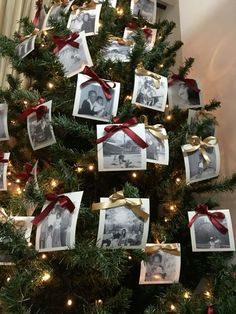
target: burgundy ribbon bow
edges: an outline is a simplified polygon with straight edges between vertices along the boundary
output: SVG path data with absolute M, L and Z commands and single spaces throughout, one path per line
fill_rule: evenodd
M 213 303 L 212 305 L 211 303 L 207 305 L 207 314 L 214 314 L 214 312 Z
M 58 201 L 60 205 L 60 206 L 64 208 L 67 208 L 70 212 L 71 213 L 73 212 L 75 207 L 74 203 L 70 200 L 70 198 L 65 195 L 61 195 L 57 196 L 57 195 L 53 193 L 50 193 L 46 194 L 46 199 L 50 202 L 42 212 L 34 218 L 31 222 L 36 225 L 44 219 L 50 212 L 55 206 Z
M 79 43 L 74 41 L 76 40 L 75 39 L 79 37 L 79 33 L 78 32 L 74 32 L 72 33 L 66 37 L 62 38 L 58 36 L 53 36 L 53 41 L 56 45 L 56 46 L 53 51 L 54 53 L 58 53 L 65 45 L 69 45 L 73 47 L 78 49 L 79 47 Z
M 176 74 L 173 74 L 171 77 L 172 80 L 169 83 L 169 85 L 171 85 L 176 81 L 181 81 L 183 82 L 190 88 L 194 91 L 196 92 L 200 92 L 200 90 L 197 85 L 196 81 L 193 79 L 182 78 L 182 77 Z
M 208 211 L 208 205 L 206 204 L 203 205 L 197 204 L 195 208 L 196 213 L 189 222 L 188 227 L 190 228 L 197 218 L 201 215 L 207 215 L 212 223 L 218 231 L 219 230 L 222 234 L 226 234 L 228 231 L 228 229 L 217 220 L 220 219 L 224 219 L 225 217 L 224 213 L 220 212 L 216 212 L 212 213 Z
M 143 31 L 145 35 L 147 38 L 152 36 L 152 29 L 148 28 L 143 28 Z
M 138 27 L 137 23 L 133 22 L 135 21 L 131 21 L 127 23 L 127 27 L 133 30 L 139 29 L 138 28 Z M 146 28 L 142 28 L 143 31 L 145 36 L 148 37 L 152 36 L 152 29 L 148 28 L 144 27 Z
M 116 125 L 109 125 L 104 128 L 104 129 L 107 133 L 102 137 L 96 140 L 97 145 L 98 144 L 104 141 L 118 131 L 121 130 L 127 134 L 132 140 L 142 148 L 144 148 L 148 147 L 148 144 L 142 140 L 142 138 L 138 136 L 135 132 L 132 131 L 129 127 L 134 125 L 138 123 L 138 121 L 136 117 L 131 117 L 133 118 L 130 118 L 123 123 Z M 115 123 L 120 123 L 120 121 L 118 117 L 114 117 L 114 119 L 113 119 Z
M 42 118 L 48 110 L 48 107 L 44 105 L 39 105 L 41 106 L 32 106 L 28 108 L 17 117 L 17 119 L 21 120 L 25 120 L 30 114 L 34 112 L 36 113 L 37 121 L 41 120 Z
M 113 81 L 113 87 L 109 86 L 107 82 L 99 77 L 96 73 L 87 66 L 85 66 L 83 71 L 82 72 L 82 73 L 87 75 L 91 77 L 91 79 L 90 79 L 85 82 L 81 84 L 81 86 L 85 85 L 93 81 L 94 81 L 98 82 L 101 86 L 104 94 L 107 99 L 110 100 L 112 99 L 112 95 L 111 94 L 110 89 L 115 87 L 116 84 Z
M 32 176 L 33 176 L 31 172 L 32 172 L 33 168 L 32 164 L 30 163 L 26 163 L 24 166 L 24 170 L 17 174 L 17 177 L 22 180 L 25 181 L 26 181 Z
M 39 23 L 40 15 L 42 7 L 43 0 L 37 0 L 35 3 L 36 7 L 36 12 L 33 20 L 33 24 L 36 28 L 37 27 Z
M 4 152 L 0 151 L 0 163 L 8 163 L 8 159 L 4 159 Z

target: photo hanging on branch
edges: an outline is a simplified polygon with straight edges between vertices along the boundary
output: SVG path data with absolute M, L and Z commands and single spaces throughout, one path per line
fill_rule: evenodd
M 139 284 L 167 284 L 176 283 L 179 281 L 181 262 L 181 256 L 180 243 L 173 243 L 169 244 L 147 244 L 145 248 L 145 252 L 147 253 L 147 260 L 141 262 L 141 268 L 140 273 Z
M 48 109 L 46 113 L 39 119 L 38 120 L 36 112 L 32 112 L 27 118 L 27 125 L 28 133 L 31 145 L 33 149 L 34 150 L 38 150 L 56 143 L 56 141 L 51 123 L 51 111 L 52 101 L 49 101 L 45 103 L 40 106 L 46 106 Z
M 2 141 L 9 140 L 8 125 L 8 105 L 3 103 L 1 104 L 0 105 L 0 141 Z
M 153 24 L 156 23 L 156 18 L 157 0 L 131 0 L 131 10 L 132 14 L 134 17 L 138 17 L 140 16 L 147 20 L 148 22 Z
M 144 34 L 145 42 L 145 51 L 150 51 L 153 47 L 155 43 L 156 39 L 157 29 L 151 28 L 142 28 Z M 123 35 L 123 39 L 128 40 L 134 40 L 134 37 L 136 33 L 136 30 L 128 27 L 125 27 L 124 33 Z
M 79 117 L 107 122 L 111 120 L 112 116 L 116 116 L 119 99 L 120 87 L 120 83 L 103 80 L 99 78 L 99 82 L 92 80 L 90 76 L 82 74 L 78 74 L 76 92 L 74 105 L 73 112 L 73 116 L 77 116 Z M 109 93 L 107 96 L 107 92 L 103 90 L 103 81 L 109 89 Z
M 101 50 L 101 56 L 106 60 L 110 60 L 114 62 L 120 61 L 123 62 L 129 62 L 130 60 L 130 54 L 132 50 L 134 44 L 133 40 L 125 40 L 121 38 L 113 37 L 111 37 L 107 46 Z
M 137 144 L 134 140 L 121 129 L 117 131 L 109 137 L 97 145 L 98 155 L 98 171 L 117 171 L 140 170 L 146 170 L 146 149 Z M 140 123 L 129 127 L 129 129 L 135 133 L 142 141 L 145 141 L 145 133 L 144 124 Z M 97 125 L 97 138 L 99 139 L 107 134 L 105 128 L 108 127 L 109 129 L 109 125 L 101 124 L 103 125 Z M 112 127 L 118 126 L 118 124 L 113 124 Z
M 235 247 L 233 231 L 230 213 L 229 209 L 220 209 L 216 210 L 211 210 L 207 211 L 207 214 L 200 214 L 196 216 L 196 211 L 188 211 L 189 222 L 193 221 L 190 226 L 190 230 L 192 249 L 193 252 L 204 252 L 227 251 L 235 251 Z
M 149 224 L 149 218 L 145 219 L 145 220 L 140 217 L 130 208 L 125 205 L 112 208 L 104 209 L 100 210 L 100 214 L 98 234 L 97 239 L 97 246 L 104 248 L 111 249 L 121 248 L 133 249 L 137 249 L 144 248 L 146 244 L 148 234 Z M 132 202 L 136 202 L 141 200 L 140 210 L 149 215 L 149 199 L 145 198 L 137 199 L 131 198 L 126 199 Z M 101 198 L 100 201 L 105 203 L 110 199 L 106 198 Z
M 35 42 L 37 35 L 34 35 L 29 37 L 22 42 L 16 46 L 16 52 L 21 59 L 25 58 L 25 57 L 35 49 Z
M 117 0 L 109 0 L 110 7 L 111 6 L 115 8 L 117 3 Z M 98 0 L 94 1 L 97 3 L 103 3 L 107 0 Z
M 152 72 L 146 70 L 142 67 L 138 67 L 135 71 L 135 78 L 133 95 L 132 99 L 132 103 L 151 109 L 159 111 L 164 112 L 166 104 L 167 96 L 167 89 L 168 87 L 167 82 L 167 78 Z
M 68 197 L 74 205 L 73 211 L 71 211 L 66 207 L 62 207 L 59 201 L 55 203 L 53 207 L 49 213 L 37 224 L 36 241 L 35 245 L 36 249 L 40 252 L 44 252 L 64 250 L 73 249 L 75 245 L 75 236 L 77 220 L 81 201 L 83 193 L 82 191 L 64 194 L 64 195 L 58 197 Z M 48 199 L 42 208 L 41 215 L 51 203 Z
M 6 153 L 0 152 L 0 191 L 4 191 L 7 190 L 7 172 L 8 162 L 10 155 L 10 153 Z
M 85 36 L 89 36 L 93 35 L 98 34 L 99 26 L 99 18 L 102 4 L 96 4 L 95 3 L 94 8 L 90 8 L 78 9 L 74 12 L 73 10 L 71 13 L 68 21 L 67 28 L 71 30 L 71 32 L 79 32 L 83 31 L 85 32 Z
M 207 121 L 208 122 L 204 124 L 204 135 L 206 133 L 205 137 L 206 136 L 214 136 L 216 132 L 216 120 L 214 116 L 210 113 L 204 110 L 195 110 L 189 109 L 188 112 L 188 121 L 187 119 L 188 127 L 188 133 L 192 135 L 196 134 L 198 130 L 198 127 L 201 127 L 202 124 Z

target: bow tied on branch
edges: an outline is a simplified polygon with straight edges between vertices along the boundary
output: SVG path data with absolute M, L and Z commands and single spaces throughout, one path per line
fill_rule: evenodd
M 162 124 L 148 125 L 148 119 L 146 115 L 141 115 L 141 118 L 145 126 L 145 130 L 146 129 L 155 137 L 160 140 L 163 140 L 168 139 L 168 136 L 162 133 L 164 128 L 164 126 Z
M 54 53 L 58 53 L 64 46 L 69 45 L 73 47 L 78 49 L 79 47 L 79 43 L 75 41 L 79 36 L 79 34 L 78 32 L 74 32 L 65 37 L 53 36 L 53 41 L 56 46 L 53 51 Z
M 153 72 L 149 71 L 144 68 L 142 63 L 140 63 L 135 70 L 135 74 L 139 76 L 148 76 L 152 78 L 153 80 L 153 82 L 156 88 L 159 89 L 160 87 L 160 83 L 161 77 L 160 75 Z
M 25 120 L 30 114 L 34 112 L 36 113 L 37 121 L 41 120 L 43 117 L 48 111 L 48 107 L 44 105 L 39 105 L 37 106 L 31 106 L 29 107 L 16 118 L 19 120 Z
M 179 75 L 175 74 L 174 73 L 171 77 L 171 81 L 170 79 L 169 84 L 170 86 L 174 84 L 174 82 L 179 81 L 184 82 L 189 88 L 198 93 L 200 92 L 200 88 L 199 90 L 196 80 L 192 79 L 184 78 Z
M 145 251 L 147 254 L 151 254 L 160 251 L 162 251 L 169 254 L 177 256 L 180 256 L 180 247 L 178 243 L 164 244 L 166 243 L 157 243 L 159 244 L 154 244 L 146 245 L 145 250 Z

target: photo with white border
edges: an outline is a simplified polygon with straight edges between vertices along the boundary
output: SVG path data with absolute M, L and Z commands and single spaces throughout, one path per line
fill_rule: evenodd
M 143 32 L 144 30 L 145 45 L 145 49 L 146 51 L 150 51 L 153 47 L 155 43 L 156 39 L 157 29 L 150 28 L 151 33 L 150 35 L 146 35 L 145 32 L 145 28 L 142 28 Z M 136 33 L 136 31 L 135 29 L 131 29 L 127 27 L 125 27 L 124 34 L 123 33 L 123 38 L 126 40 L 133 40 L 134 37 Z
M 168 165 L 169 161 L 169 146 L 168 139 L 164 139 L 162 140 L 156 137 L 146 128 L 145 130 L 146 134 L 146 141 L 148 145 L 147 149 L 147 162 L 152 163 L 167 165 Z M 167 135 L 165 128 L 161 128 L 161 132 L 163 135 Z
M 106 60 L 110 60 L 114 62 L 120 61 L 123 62 L 129 62 L 130 60 L 130 54 L 132 50 L 133 46 L 134 45 L 130 43 L 133 41 L 128 42 L 125 44 L 120 44 L 118 40 L 110 40 L 109 44 L 104 48 L 102 49 L 101 53 L 102 57 Z
M 16 46 L 16 52 L 21 59 L 23 59 L 25 57 L 35 49 L 35 42 L 37 35 L 33 35 L 26 39 L 22 42 Z
M 0 191 L 6 191 L 7 189 L 7 173 L 8 163 L 2 162 L 0 162 Z M 3 158 L 7 160 L 9 160 L 10 154 L 11 153 L 4 153 L 4 154 Z
M 0 104 L 0 141 L 2 141 L 9 140 L 8 125 L 8 105 L 4 103 Z
M 136 17 L 141 16 L 149 22 L 153 24 L 156 22 L 157 0 L 131 0 L 131 11 L 133 15 L 134 16 Z
M 115 8 L 117 3 L 117 0 L 109 0 L 110 7 L 111 6 Z M 103 3 L 107 0 L 98 0 L 94 1 L 97 3 Z
M 200 115 L 201 111 L 202 110 L 197 110 L 189 109 L 188 112 L 188 117 L 187 121 L 188 125 L 188 133 L 192 135 L 196 135 L 198 130 L 197 127 L 197 125 L 201 125 L 202 121 L 203 123 L 205 118 L 206 119 L 210 122 L 205 125 L 204 132 L 205 133 L 207 127 L 207 135 L 205 136 L 215 136 L 216 132 L 216 126 L 214 117 L 212 114 L 212 124 L 209 120 L 204 114 Z

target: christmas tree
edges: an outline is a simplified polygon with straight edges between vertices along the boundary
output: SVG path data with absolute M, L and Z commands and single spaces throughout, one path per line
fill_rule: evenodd
M 229 220 L 229 212 L 214 207 L 224 208 L 224 204 L 218 204 L 211 194 L 234 189 L 236 177 L 219 178 L 219 153 L 214 131 L 217 124 L 212 112 L 221 106 L 220 102 L 214 99 L 207 104 L 195 103 L 201 93 L 195 80 L 188 78 L 194 59 L 189 57 L 178 69 L 178 73 L 172 73 L 177 51 L 183 46 L 181 40 L 170 44 L 168 37 L 175 27 L 175 23 L 165 20 L 156 21 L 156 1 L 107 1 L 76 1 L 55 1 L 51 8 L 44 7 L 42 1 L 37 1 L 35 18 L 32 23 L 27 17 L 20 20 L 21 30 L 10 39 L 0 34 L 0 55 L 9 59 L 14 72 L 6 77 L 7 87 L 0 90 L 0 264 L 0 313 L 226 313 L 234 313 L 236 306 L 236 267 L 227 263 L 234 248 Z M 176 83 L 184 84 L 194 95 L 180 103 L 174 94 Z M 168 77 L 169 98 L 166 102 Z M 63 227 L 69 216 L 70 223 Z M 206 202 L 201 203 L 203 193 Z M 150 261 L 158 256 L 159 261 Z M 44 20 L 44 9 L 48 14 Z M 181 253 L 181 271 L 179 275 Z M 150 268 L 156 263 L 156 269 Z

